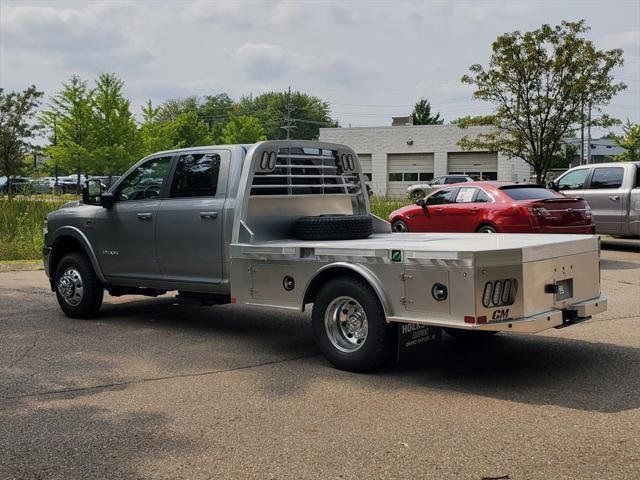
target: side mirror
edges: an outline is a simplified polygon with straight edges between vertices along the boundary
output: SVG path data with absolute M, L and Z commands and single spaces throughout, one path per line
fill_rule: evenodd
M 553 181 L 552 181 L 547 184 L 547 188 L 551 190 L 558 191 L 559 189 L 557 183 Z
M 116 198 L 113 192 L 105 192 L 100 195 L 100 201 L 101 205 L 105 208 L 109 208 L 112 207 L 115 202 Z
M 416 205 L 424 208 L 427 205 L 426 202 L 424 198 L 421 198 L 416 201 Z
M 93 205 L 100 205 L 101 203 L 100 199 L 103 191 L 102 183 L 97 179 L 91 179 L 86 181 L 82 191 L 82 199 L 84 204 Z

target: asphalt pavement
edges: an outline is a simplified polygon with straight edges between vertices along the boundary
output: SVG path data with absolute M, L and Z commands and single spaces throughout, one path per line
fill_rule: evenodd
M 334 370 L 315 348 L 307 315 L 224 306 L 206 307 L 179 304 L 172 296 L 153 299 L 107 297 L 100 318 L 87 321 L 68 319 L 60 312 L 42 271 L 0 272 L 0 479 L 214 479 L 237 478 L 274 479 L 367 479 L 384 478 L 483 479 L 640 479 L 640 252 L 633 243 L 613 242 L 602 252 L 602 288 L 609 296 L 609 311 L 585 323 L 536 335 L 501 334 L 478 342 L 448 340 L 428 348 L 411 360 L 372 374 L 355 374 Z

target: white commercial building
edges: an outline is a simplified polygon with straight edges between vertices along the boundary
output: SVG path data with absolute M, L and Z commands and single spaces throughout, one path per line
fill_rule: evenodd
M 407 186 L 426 181 L 438 176 L 449 174 L 465 174 L 478 179 L 528 182 L 532 174 L 529 165 L 519 158 L 510 158 L 501 154 L 483 151 L 465 151 L 459 147 L 458 142 L 465 136 L 472 138 L 479 133 L 490 132 L 490 127 L 479 126 L 462 129 L 455 125 L 411 125 L 406 126 L 340 128 L 321 128 L 319 139 L 324 141 L 348 145 L 358 154 L 364 171 L 371 181 L 371 185 L 375 194 L 383 196 L 405 196 Z

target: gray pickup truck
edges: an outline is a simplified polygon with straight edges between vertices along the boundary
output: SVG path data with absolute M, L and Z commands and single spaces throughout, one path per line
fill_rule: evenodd
M 573 168 L 566 172 L 549 184 L 550 188 L 569 196 L 579 196 L 585 199 L 592 210 L 593 220 L 597 233 L 623 237 L 640 237 L 640 162 L 618 162 L 587 165 Z
M 319 349 L 336 367 L 359 372 L 381 366 L 403 347 L 438 338 L 443 329 L 455 336 L 504 332 L 534 332 L 571 325 L 606 309 L 607 300 L 600 290 L 598 237 L 587 235 L 392 234 L 389 224 L 370 213 L 363 172 L 354 150 L 342 145 L 307 141 L 269 141 L 251 145 L 213 146 L 157 153 L 141 160 L 105 193 L 99 181 L 87 181 L 82 202 L 72 202 L 47 216 L 44 255 L 45 268 L 61 309 L 70 317 L 89 317 L 98 314 L 105 290 L 112 295 L 136 294 L 156 296 L 170 291 L 208 303 L 227 303 L 303 311 L 312 304 L 312 327 Z

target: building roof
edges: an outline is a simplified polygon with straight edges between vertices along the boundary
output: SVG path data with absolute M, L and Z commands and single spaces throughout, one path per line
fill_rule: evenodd
M 606 138 L 601 138 L 597 139 L 593 138 L 591 140 L 591 156 L 613 156 L 618 155 L 624 153 L 625 150 L 621 147 L 615 144 L 613 140 Z M 565 141 L 568 143 L 579 147 L 580 143 L 580 138 L 572 138 Z

